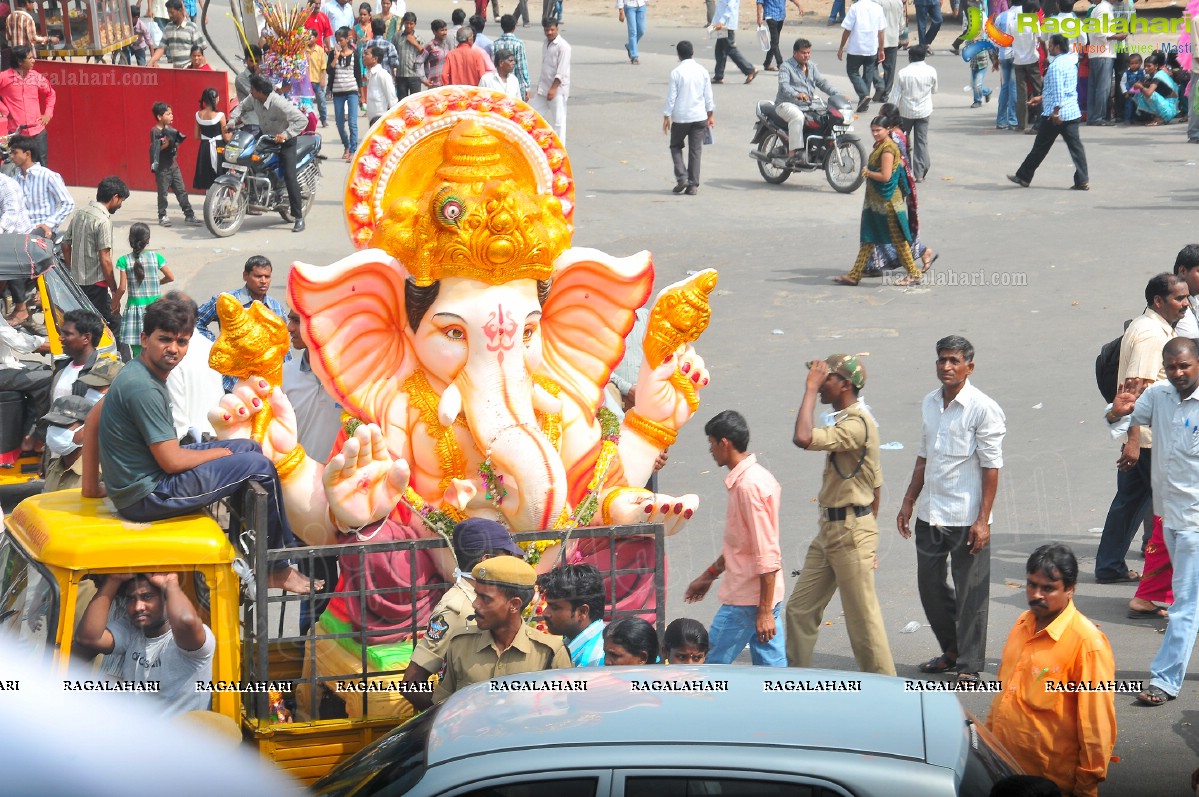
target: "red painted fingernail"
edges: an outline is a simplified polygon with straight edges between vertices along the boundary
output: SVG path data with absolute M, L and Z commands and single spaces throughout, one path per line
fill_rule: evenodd
M 677 503 L 676 502 L 675 508 L 674 510 L 676 514 L 681 512 L 683 508 L 683 506 L 681 502 Z
M 231 420 L 231 415 L 227 413 L 223 416 L 223 420 L 227 421 Z
M 237 409 L 239 410 L 238 411 L 239 415 L 245 415 L 248 413 L 247 412 L 246 408 L 242 407 Z
M 259 383 L 259 387 L 263 389 L 267 388 L 269 386 L 267 382 L 264 380 L 260 380 Z
M 256 398 L 252 400 L 252 402 L 253 406 L 257 408 L 261 406 L 261 400 L 257 398 Z
M 693 514 L 693 510 L 689 509 L 687 509 L 684 513 L 684 518 L 689 519 L 691 518 Z
M 669 510 L 669 504 L 664 503 L 661 508 L 661 512 L 664 514 L 668 512 Z
M 653 512 L 654 506 L 651 504 L 646 506 L 644 510 L 646 514 L 650 514 Z
M 697 371 L 691 375 L 692 382 L 698 383 L 700 380 L 700 373 L 701 372 Z
M 705 377 L 702 381 L 702 385 L 706 387 L 709 383 L 709 379 Z
M 689 372 L 691 368 L 691 364 L 688 362 L 684 362 L 680 367 L 681 372 L 685 374 Z
M 673 360 L 673 354 L 667 354 L 664 359 L 663 362 L 665 363 L 669 362 Z

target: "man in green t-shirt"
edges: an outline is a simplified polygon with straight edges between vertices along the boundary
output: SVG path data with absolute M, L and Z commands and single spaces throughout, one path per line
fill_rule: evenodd
M 166 380 L 169 373 L 184 358 L 197 321 L 192 304 L 175 299 L 160 299 L 146 309 L 141 337 L 142 353 L 118 373 L 107 393 L 89 415 L 85 447 L 97 451 L 108 495 L 121 516 L 136 522 L 148 522 L 191 513 L 235 492 L 247 479 L 261 483 L 268 495 L 268 546 L 273 549 L 295 546 L 296 540 L 281 509 L 281 495 L 278 474 L 257 443 L 249 440 L 230 440 L 181 446 L 176 438 Z M 268 585 L 299 593 L 309 592 L 309 582 L 285 561 L 273 562 Z M 84 497 L 102 497 L 106 491 L 100 485 L 94 457 L 85 457 L 83 492 Z

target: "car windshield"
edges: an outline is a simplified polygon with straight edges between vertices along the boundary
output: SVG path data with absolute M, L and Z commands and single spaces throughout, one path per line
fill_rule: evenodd
M 368 747 L 313 786 L 314 792 L 331 797 L 355 795 L 359 797 L 383 793 L 402 795 L 420 781 L 426 769 L 426 748 L 428 736 L 440 707 L 436 706 L 409 721 Z
M 57 585 L 52 578 L 27 556 L 21 547 L 5 533 L 0 539 L 0 629 L 16 641 L 20 648 L 35 655 L 52 652 L 51 640 L 56 638 L 59 594 Z
M 967 721 L 970 746 L 959 792 L 962 797 L 988 797 L 995 783 L 1011 775 L 1019 774 L 999 751 L 996 740 L 987 729 L 972 716 Z

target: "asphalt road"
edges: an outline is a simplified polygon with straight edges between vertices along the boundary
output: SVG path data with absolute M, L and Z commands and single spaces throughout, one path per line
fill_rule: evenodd
M 1199 188 L 1199 147 L 1187 145 L 1183 128 L 1084 128 L 1092 191 L 1069 191 L 1072 171 L 1064 145 L 1053 149 L 1029 190 L 1007 182 L 1032 144 L 1031 137 L 994 130 L 994 104 L 970 110 L 967 65 L 946 53 L 930 60 L 942 80 L 931 128 L 932 171 L 920 190 L 921 237 L 940 254 L 931 288 L 835 287 L 828 279 L 849 269 L 855 256 L 862 194 L 836 195 L 818 172 L 793 176 L 784 186 L 767 186 L 748 155 L 755 101 L 773 99 L 775 88 L 769 73 L 745 87 L 733 68 L 716 92 L 716 144 L 705 149 L 700 195 L 676 197 L 660 112 L 676 41 L 690 38 L 703 65 L 712 67 L 712 45 L 702 29 L 659 27 L 652 6 L 639 67 L 627 63 L 623 27 L 614 17 L 572 16 L 561 32 L 575 47 L 567 139 L 578 191 L 575 243 L 623 256 L 649 248 L 662 286 L 702 267 L 720 270 L 711 327 L 697 346 L 713 375 L 698 415 L 673 448 L 661 489 L 701 495 L 701 510 L 670 544 L 669 615 L 711 620 L 716 594 L 694 607 L 682 604 L 682 590 L 719 552 L 725 503 L 722 476 L 707 453 L 703 422 L 721 409 L 736 408 L 749 418 L 753 450 L 782 483 L 784 572 L 798 568 L 817 526 L 815 502 L 823 459 L 790 444 L 807 360 L 837 352 L 869 352 L 866 398 L 879 421 L 883 440 L 903 447 L 883 452 L 884 486 L 877 584 L 899 674 L 913 677 L 916 664 L 937 653 L 930 629 L 899 633 L 910 620 L 926 623 L 916 592 L 914 545 L 898 537 L 893 521 L 915 459 L 921 397 L 935 387 L 933 344 L 945 334 L 963 334 L 977 346 L 975 384 L 1001 403 L 1009 424 L 993 530 L 989 676 L 1014 619 L 1024 608 L 1023 561 L 1043 541 L 1065 540 L 1081 559 L 1077 606 L 1109 634 L 1120 678 L 1145 679 L 1164 624 L 1125 619 L 1132 587 L 1096 585 L 1092 575 L 1094 550 L 1114 488 L 1116 447 L 1108 438 L 1092 373 L 1095 355 L 1142 307 L 1146 279 L 1171 267 L 1176 252 L 1192 239 Z M 234 239 L 213 240 L 203 228 L 154 229 L 153 247 L 164 249 L 183 287 L 201 302 L 216 291 L 238 287 L 245 257 L 264 252 L 281 267 L 296 259 L 328 264 L 351 253 L 340 208 L 345 176 L 335 129 L 328 127 L 321 190 L 306 233 L 295 235 L 274 216 L 252 217 Z M 1154 709 L 1135 706 L 1131 696 L 1118 696 L 1118 756 L 1100 793 L 1112 795 L 1189 794 L 1189 772 L 1199 764 L 1195 664 L 1179 700 Z M 837 599 L 828 610 L 814 666 L 855 670 Z M 815 63 L 847 94 L 850 85 L 835 57 L 834 30 L 811 23 L 786 27 L 784 42 L 800 34 L 813 40 Z M 122 241 L 130 221 L 153 221 L 154 196 L 139 192 L 119 212 L 116 236 Z M 422 29 L 448 9 L 424 1 L 412 4 Z M 540 60 L 540 32 L 522 29 L 534 71 Z M 761 63 L 751 32 L 743 32 L 743 53 Z M 964 697 L 967 707 L 985 716 L 987 699 Z M 235 38 L 230 24 L 217 38 L 231 48 Z M 272 292 L 283 297 L 282 267 Z M 856 126 L 868 140 L 868 114 Z

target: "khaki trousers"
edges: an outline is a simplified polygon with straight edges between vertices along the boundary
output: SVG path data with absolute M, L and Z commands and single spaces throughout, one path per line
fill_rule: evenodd
M 890 675 L 896 674 L 875 589 L 873 562 L 877 547 L 878 529 L 873 514 L 855 518 L 851 512 L 844 521 L 822 520 L 820 531 L 809 547 L 799 579 L 786 604 L 785 620 L 788 667 L 809 667 L 825 609 L 836 590 L 840 590 L 850 642 L 860 671 Z

